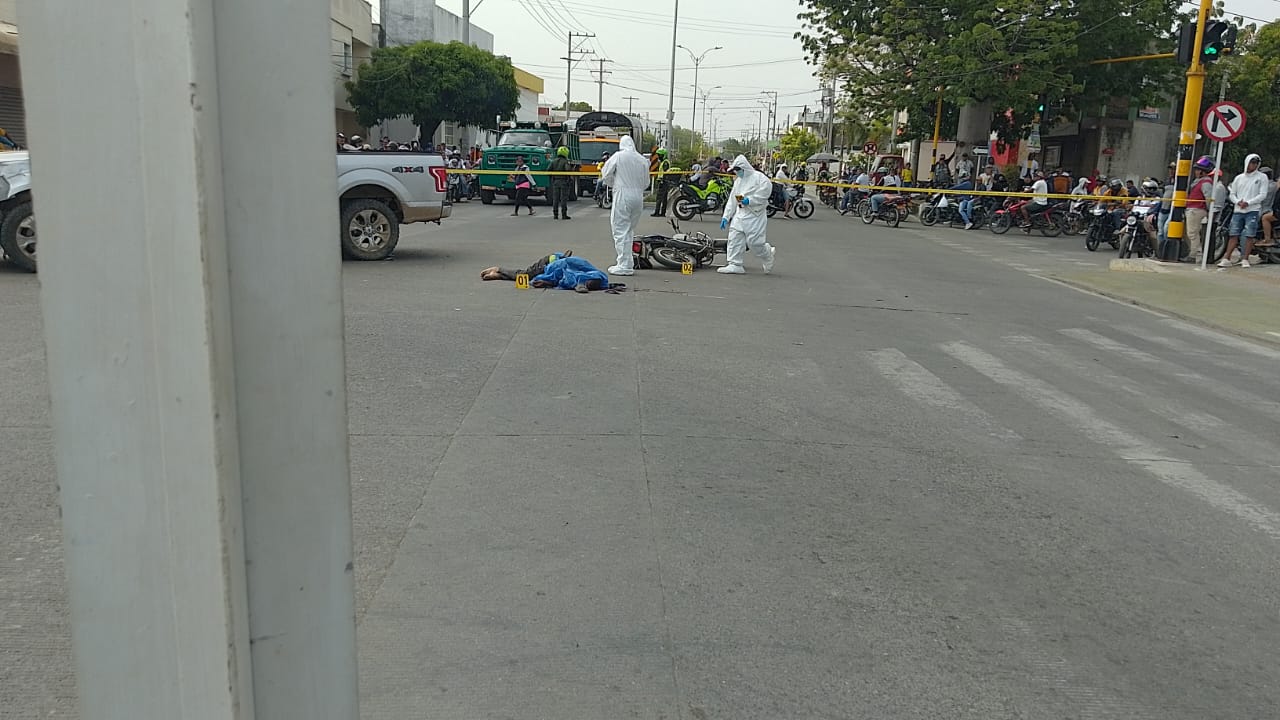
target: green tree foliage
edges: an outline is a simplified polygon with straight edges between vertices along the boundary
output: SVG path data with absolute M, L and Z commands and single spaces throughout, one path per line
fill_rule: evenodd
M 732 159 L 738 155 L 742 155 L 750 158 L 753 153 L 753 148 L 760 146 L 758 140 L 744 142 L 736 139 L 728 139 L 723 142 L 723 156 Z
M 792 127 L 779 139 L 778 154 L 789 163 L 797 163 L 802 162 L 815 153 L 822 149 L 824 143 L 822 139 L 811 130 L 801 127 Z
M 1223 166 L 1230 174 L 1242 170 L 1244 157 L 1250 153 L 1262 154 L 1265 166 L 1280 167 L 1280 21 L 1259 28 L 1248 28 L 1241 33 L 1236 55 L 1211 65 L 1206 80 L 1202 109 L 1217 101 L 1223 74 L 1227 74 L 1229 82 L 1226 98 L 1240 104 L 1245 110 L 1247 122 L 1242 136 L 1224 145 Z
M 987 102 L 993 107 L 992 127 L 1008 140 L 1030 132 L 1042 94 L 1056 115 L 1076 116 L 1083 110 L 1094 110 L 1112 96 L 1127 96 L 1147 103 L 1161 92 L 1175 91 L 1178 68 L 1174 60 L 1090 66 L 1092 60 L 1175 50 L 1177 24 L 1185 17 L 1177 0 L 1064 0 L 1047 4 L 1039 0 L 949 0 L 942 2 L 911 0 L 801 0 L 806 29 L 798 34 L 810 58 L 841 79 L 843 89 L 854 107 L 888 114 L 895 108 L 906 108 L 913 117 L 902 140 L 932 136 L 935 104 L 940 89 L 950 111 L 944 111 L 944 135 L 954 133 L 955 107 Z
M 519 93 L 510 60 L 456 41 L 447 44 L 423 42 L 412 45 L 374 49 L 371 62 L 360 68 L 357 79 L 346 84 L 350 102 L 360 123 L 367 127 L 395 117 L 408 116 L 421 128 L 423 137 L 431 137 L 441 123 L 447 121 L 482 127 L 491 126 L 497 117 L 511 118 L 518 106 Z
M 574 101 L 569 104 L 569 110 L 572 112 L 580 112 L 584 113 L 588 112 L 592 112 L 593 108 L 589 103 L 582 101 Z M 564 111 L 564 103 L 562 103 L 554 109 Z

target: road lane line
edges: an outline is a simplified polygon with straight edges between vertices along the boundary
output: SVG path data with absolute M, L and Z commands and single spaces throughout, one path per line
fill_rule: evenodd
M 1022 438 L 1015 432 L 1001 426 L 990 415 L 954 390 L 934 374 L 909 358 L 895 347 L 864 352 L 878 372 L 902 392 L 921 404 L 956 415 L 964 422 L 957 427 L 977 426 L 982 428 L 987 435 L 1007 441 L 1018 441 Z
M 1219 396 L 1230 399 L 1243 406 L 1249 407 L 1276 420 L 1280 420 L 1280 403 L 1257 396 L 1252 393 L 1239 390 L 1227 383 L 1213 379 L 1172 362 L 1158 357 L 1083 328 L 1062 329 L 1059 332 L 1105 351 L 1112 352 L 1136 363 L 1147 366 L 1148 371 L 1160 366 L 1179 379 Z
M 1210 479 L 1190 464 L 1162 454 L 1154 444 L 1103 418 L 1091 408 L 1041 380 L 1009 367 L 995 357 L 966 343 L 958 341 L 940 345 L 943 351 L 1036 406 L 1055 415 L 1096 443 L 1111 448 L 1121 459 L 1143 470 L 1168 486 L 1183 490 L 1222 511 L 1235 516 L 1273 540 L 1280 543 L 1280 515 L 1234 489 Z

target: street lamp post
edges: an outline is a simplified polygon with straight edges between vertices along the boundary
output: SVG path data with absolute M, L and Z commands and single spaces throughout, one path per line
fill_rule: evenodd
M 716 46 L 708 49 L 699 55 L 695 55 L 694 52 L 684 45 L 681 44 L 676 46 L 685 50 L 694 62 L 695 69 L 693 105 L 691 116 L 691 129 L 696 128 L 697 120 L 698 75 L 700 64 L 708 53 L 724 48 L 721 46 Z

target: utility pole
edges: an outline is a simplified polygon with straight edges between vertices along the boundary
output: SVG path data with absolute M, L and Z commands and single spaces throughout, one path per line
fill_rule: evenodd
M 471 0 L 463 0 L 462 29 L 462 41 L 464 45 L 470 45 L 470 30 L 471 4 Z
M 566 88 L 565 115 L 566 122 L 569 118 L 571 100 L 571 79 L 572 71 L 575 60 L 581 60 L 581 57 L 575 57 L 575 55 L 582 56 L 593 54 L 592 50 L 585 50 L 575 49 L 573 45 L 575 38 L 581 38 L 586 39 L 595 37 L 594 33 L 578 33 L 571 30 L 568 34 L 567 56 L 560 58 L 567 62 Z
M 769 143 L 775 133 L 777 122 L 777 107 L 778 91 L 761 91 L 761 93 L 770 97 L 771 101 L 767 104 L 769 121 L 768 130 L 764 139 L 765 149 L 767 154 Z
M 666 119 L 666 124 L 672 133 L 673 138 L 674 120 L 674 99 L 676 60 L 676 53 L 678 38 L 677 32 L 678 28 L 678 18 L 679 0 L 674 0 L 673 18 L 672 41 L 670 68 L 669 100 Z
M 621 99 L 628 100 L 628 115 L 632 114 L 633 110 L 633 104 L 634 100 L 639 99 L 639 98 L 632 96 L 627 96 Z
M 605 76 L 613 72 L 604 70 L 604 63 L 609 62 L 613 62 L 612 60 L 600 58 L 595 61 L 599 63 L 599 69 L 593 72 L 598 73 L 598 100 L 596 110 L 603 110 L 603 89 Z

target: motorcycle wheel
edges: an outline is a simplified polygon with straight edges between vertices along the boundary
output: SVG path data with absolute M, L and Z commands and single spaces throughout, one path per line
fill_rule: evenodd
M 871 207 L 869 202 L 864 202 L 859 205 L 860 216 L 863 223 L 870 225 L 875 221 L 876 215 L 872 212 Z
M 869 207 L 869 200 L 864 198 L 855 205 L 854 210 L 855 215 L 860 218 L 863 217 L 867 207 Z
M 906 214 L 902 208 L 895 206 L 888 211 L 882 209 L 881 213 L 884 217 L 886 224 L 890 227 L 898 227 L 898 226 Z M 885 214 L 887 211 L 889 214 Z
M 684 221 L 688 221 L 692 219 L 697 210 L 696 206 L 686 198 L 681 197 L 677 199 L 673 205 L 673 212 L 677 219 Z
M 936 207 L 932 206 L 927 206 L 920 210 L 920 222 L 926 226 L 931 226 L 937 223 L 938 219 L 938 215 Z
M 1008 232 L 1011 227 L 1011 221 L 1009 213 L 1002 213 L 994 220 L 991 226 L 991 231 L 995 234 L 1004 234 Z
M 1086 248 L 1092 252 L 1096 252 L 1100 244 L 1100 240 L 1097 235 L 1099 234 L 1091 230 L 1086 238 Z
M 1061 212 L 1051 212 L 1039 229 L 1043 236 L 1050 237 L 1056 237 L 1062 234 L 1065 218 Z
M 1118 257 L 1123 258 L 1128 258 L 1132 253 L 1132 246 L 1134 235 L 1132 232 L 1125 231 L 1119 241 L 1118 253 Z
M 1209 239 L 1210 244 L 1208 260 L 1208 264 L 1215 264 L 1221 260 L 1225 253 L 1227 242 L 1227 236 L 1225 232 L 1220 232 L 1221 227 L 1214 227 L 1213 237 Z
M 774 217 L 777 211 L 777 208 L 771 204 L 767 208 L 766 212 L 768 217 L 770 218 Z
M 793 206 L 793 211 L 798 218 L 802 219 L 806 219 L 812 216 L 814 212 L 814 204 L 806 198 L 801 198 L 796 201 Z
M 652 257 L 658 264 L 668 268 L 678 270 L 682 268 L 683 263 L 695 261 L 685 251 L 669 247 L 660 246 L 652 249 Z

